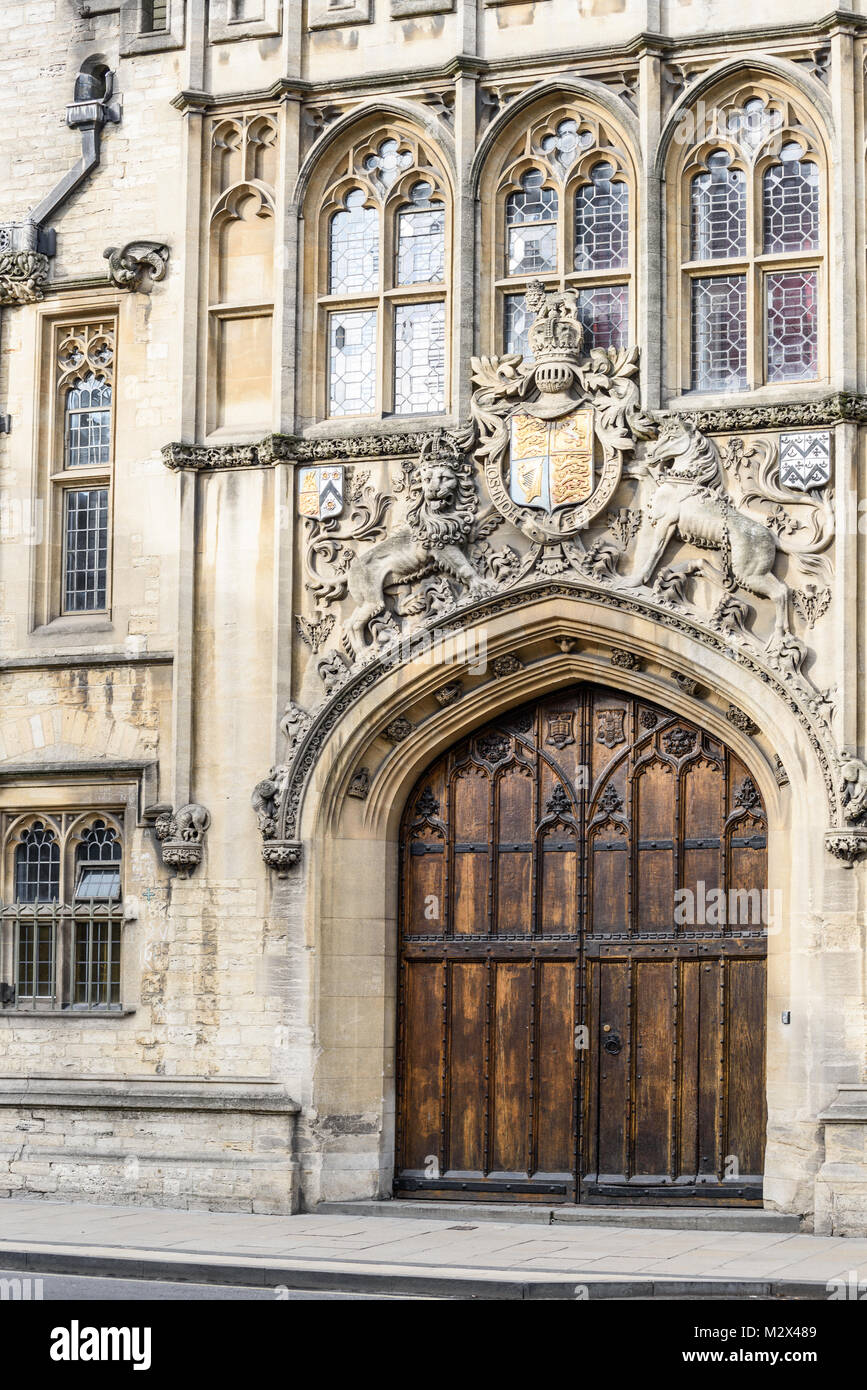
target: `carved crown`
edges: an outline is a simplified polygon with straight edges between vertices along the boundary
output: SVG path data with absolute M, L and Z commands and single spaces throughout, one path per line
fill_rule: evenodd
M 569 290 L 551 295 L 546 292 L 543 282 L 535 280 L 529 283 L 525 297 L 526 306 L 535 312 L 535 318 L 528 331 L 528 342 L 536 362 L 535 375 L 536 383 L 543 392 L 561 391 L 570 384 L 579 361 L 584 335 L 578 312 L 576 292 Z

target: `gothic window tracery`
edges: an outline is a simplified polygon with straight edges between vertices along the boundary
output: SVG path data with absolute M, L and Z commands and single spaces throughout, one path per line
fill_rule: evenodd
M 70 613 L 105 611 L 109 605 L 109 585 L 113 423 L 112 418 L 114 367 L 115 327 L 112 321 L 70 323 L 56 327 L 55 359 L 57 416 L 56 439 L 51 470 L 53 550 L 57 560 L 57 597 L 54 606 L 57 612 Z
M 584 348 L 626 346 L 630 332 L 630 300 L 633 277 L 632 216 L 633 167 L 622 136 L 592 111 L 561 107 L 529 120 L 521 134 L 503 142 L 490 161 L 482 203 L 491 207 L 494 224 L 489 244 L 502 248 L 494 274 L 492 301 L 494 335 L 504 351 L 530 357 L 526 331 L 532 319 L 523 299 L 529 279 L 540 278 L 549 289 L 575 288 L 585 337 Z
M 681 389 L 710 392 L 752 389 L 767 383 L 811 381 L 819 378 L 822 343 L 822 199 L 823 167 L 818 134 L 795 103 L 769 91 L 748 86 L 707 112 L 705 138 L 682 157 L 680 189 L 684 215 L 674 213 L 682 230 L 681 294 L 684 310 L 677 321 L 689 324 L 688 343 L 680 357 Z
M 120 822 L 113 814 L 74 811 L 0 816 L 1 863 L 5 866 L 0 879 L 0 976 L 11 983 L 13 997 L 4 1002 L 19 1010 L 119 1008 L 123 911 L 121 902 L 123 849 Z
M 447 351 L 448 306 L 447 279 L 450 204 L 445 174 L 434 156 L 412 133 L 379 128 L 370 138 L 359 140 L 333 161 L 318 203 L 322 229 L 315 289 L 322 370 L 315 374 L 313 415 L 331 418 L 442 414 L 448 406 Z

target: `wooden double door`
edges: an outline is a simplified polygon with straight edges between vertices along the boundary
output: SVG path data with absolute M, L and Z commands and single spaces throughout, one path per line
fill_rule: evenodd
M 760 1203 L 765 1133 L 766 819 L 761 798 L 746 768 L 721 741 L 676 714 L 613 689 L 582 684 L 511 711 L 451 749 L 426 772 L 408 800 L 402 828 L 396 1196 L 542 1202 Z

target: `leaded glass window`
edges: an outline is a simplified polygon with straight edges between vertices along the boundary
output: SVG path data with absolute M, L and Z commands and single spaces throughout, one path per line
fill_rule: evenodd
M 575 235 L 574 264 L 576 270 L 606 270 L 624 268 L 628 262 L 628 186 L 623 180 L 613 181 L 614 170 L 609 163 L 599 163 L 591 171 L 590 182 L 578 189 L 575 198 Z
M 65 464 L 67 468 L 107 465 L 110 461 L 111 415 L 111 403 L 112 393 L 110 384 L 90 373 L 67 391 L 65 406 Z
M 105 610 L 107 597 L 108 515 L 108 487 L 86 489 L 67 489 L 65 493 L 65 609 L 69 612 Z
M 533 169 L 524 174 L 521 180 L 521 191 L 509 194 L 506 205 L 508 275 L 534 274 L 557 270 L 557 236 L 558 196 L 555 189 L 543 187 L 545 177 L 541 170 Z
M 402 286 L 417 284 L 441 283 L 444 279 L 445 233 L 445 211 L 442 203 L 431 203 L 432 186 L 428 183 L 418 182 L 410 190 L 411 207 L 401 211 L 398 215 L 396 283 Z
M 444 305 L 440 302 L 398 306 L 395 315 L 395 380 L 394 385 L 395 411 L 399 414 L 421 414 L 441 412 L 444 408 L 445 351 L 445 322 Z
M 806 111 L 798 111 L 796 97 L 764 99 L 750 95 L 711 110 L 715 130 L 731 144 L 706 156 L 704 169 L 691 178 L 686 192 L 689 206 L 678 213 L 679 226 L 686 232 L 684 212 L 689 212 L 688 239 L 682 235 L 682 304 L 688 297 L 691 330 L 689 379 L 683 389 L 718 391 L 753 389 L 768 383 L 816 380 L 822 359 L 820 335 L 823 316 L 817 299 L 821 280 L 821 187 L 820 143 Z M 703 151 L 686 149 L 673 160 L 669 186 L 678 186 L 677 171 L 692 168 Z M 784 126 L 798 135 L 781 139 Z
M 816 270 L 791 270 L 767 274 L 765 278 L 766 305 L 767 379 L 771 382 L 811 380 L 818 375 L 817 276 Z
M 84 835 L 76 856 L 77 875 L 74 893 L 74 902 L 95 901 L 117 901 L 120 897 L 120 874 L 121 846 L 114 831 L 99 819 Z
M 812 251 L 817 249 L 819 244 L 819 171 L 815 161 L 801 161 L 802 149 L 796 142 L 788 142 L 781 150 L 780 163 L 770 166 L 765 172 L 763 182 L 763 218 L 764 236 L 763 249 L 766 254 Z
M 0 816 L 0 833 L 10 829 L 12 837 L 11 879 L 6 906 L 0 905 L 0 950 L 6 979 L 13 985 L 0 1002 L 0 1010 L 107 1009 L 120 1007 L 123 913 L 121 876 L 122 848 L 119 835 L 105 816 L 86 819 L 84 832 L 80 834 L 81 812 L 65 810 L 31 820 L 23 831 L 16 830 L 15 814 Z
M 379 284 L 379 214 L 375 207 L 365 205 L 367 195 L 360 189 L 355 189 L 346 196 L 344 209 L 334 214 L 330 226 L 329 265 L 329 293 L 351 295 L 377 289 Z
M 745 387 L 747 383 L 747 300 L 745 275 L 697 278 L 692 281 L 692 387 L 698 390 L 731 390 Z
M 742 170 L 729 168 L 730 156 L 722 150 L 708 156 L 708 170 L 692 179 L 692 260 L 715 260 L 744 256 L 747 250 L 746 205 L 746 175 Z
M 329 317 L 329 413 L 333 416 L 372 414 L 376 408 L 377 312 L 374 308 L 356 311 L 334 312 Z
M 628 287 L 624 285 L 615 285 L 581 289 L 578 294 L 578 314 L 584 330 L 584 350 L 588 352 L 592 348 L 620 348 L 627 345 L 628 335 Z
M 324 371 L 315 373 L 312 404 L 316 413 L 334 417 L 442 413 L 447 405 L 446 297 L 447 183 L 435 151 L 408 132 L 404 138 L 386 133 L 373 147 L 368 139 L 334 157 L 334 186 L 323 191 L 321 218 L 327 217 L 327 254 L 317 268 L 319 337 L 317 349 L 324 359 Z
M 18 903 L 29 903 L 57 901 L 60 895 L 60 855 L 59 846 L 53 833 L 42 822 L 36 821 L 22 836 L 15 853 L 15 896 Z
M 504 332 L 505 352 L 510 353 L 520 353 L 526 361 L 533 361 L 533 356 L 529 348 L 528 330 L 533 318 L 532 312 L 527 309 L 524 294 L 509 294 L 504 297 Z

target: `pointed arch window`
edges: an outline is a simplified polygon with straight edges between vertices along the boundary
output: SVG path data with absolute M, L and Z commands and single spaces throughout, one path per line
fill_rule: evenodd
M 688 204 L 682 272 L 689 330 L 689 351 L 681 357 L 683 389 L 718 392 L 749 389 L 769 383 L 812 381 L 820 377 L 823 340 L 822 170 L 817 137 L 792 105 L 767 94 L 737 100 L 715 112 L 715 129 L 725 141 L 700 147 L 687 155 L 682 190 Z
M 444 176 L 431 153 L 413 137 L 380 133 L 356 146 L 337 164 L 336 177 L 321 202 L 325 252 L 318 274 L 319 351 L 324 370 L 317 375 L 322 388 L 314 414 L 334 418 L 439 414 L 448 408 L 447 370 L 449 204 Z
M 483 181 L 483 203 L 493 207 L 492 244 L 501 248 L 494 278 L 493 310 L 494 332 L 504 351 L 530 357 L 527 332 L 532 316 L 524 303 L 528 280 L 540 278 L 548 289 L 575 289 L 587 348 L 625 347 L 629 337 L 633 273 L 631 184 L 633 180 L 632 162 L 615 133 L 590 114 L 559 111 L 532 121 L 505 151 L 498 172 L 491 170 Z
M 76 854 L 76 867 L 77 871 L 74 895 L 75 902 L 103 901 L 108 902 L 117 901 L 120 897 L 121 886 L 120 869 L 122 855 L 120 843 L 114 830 L 106 826 L 105 821 L 97 820 L 85 834 Z
M 53 833 L 42 821 L 36 821 L 22 836 L 15 853 L 15 896 L 18 903 L 54 902 L 60 897 L 60 848 Z
M 118 826 L 109 816 L 66 811 L 24 820 L 0 811 L 0 856 L 5 904 L 0 904 L 0 1006 L 32 1010 L 116 1009 L 120 1007 L 123 849 Z

